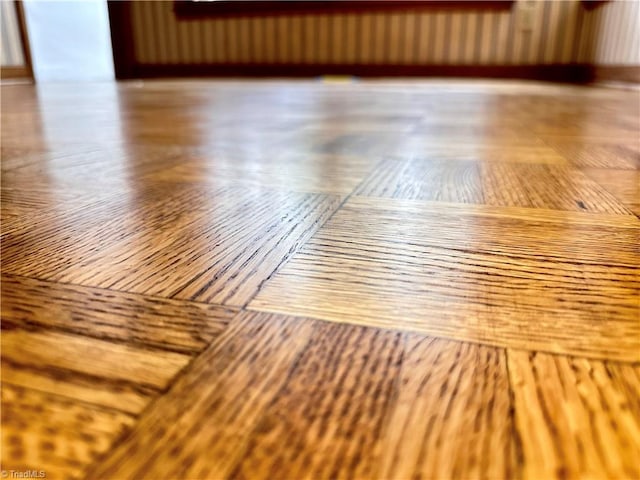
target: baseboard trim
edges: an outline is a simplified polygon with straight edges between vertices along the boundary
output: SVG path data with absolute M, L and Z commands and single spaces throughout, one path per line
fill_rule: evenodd
M 31 78 L 31 74 L 30 69 L 26 66 L 2 66 L 0 69 L 0 78 L 6 79 L 13 78 L 27 78 L 27 79 Z
M 598 83 L 613 82 L 633 83 L 640 84 L 640 66 L 606 66 L 598 65 L 593 67 L 593 80 Z
M 312 77 L 324 75 L 350 75 L 364 77 L 462 77 L 527 79 L 579 83 L 590 82 L 593 78 L 593 68 L 585 64 L 519 65 L 408 65 L 386 64 L 266 64 L 224 63 L 222 64 L 188 64 L 184 65 L 160 64 L 134 64 L 121 78 L 196 77 Z

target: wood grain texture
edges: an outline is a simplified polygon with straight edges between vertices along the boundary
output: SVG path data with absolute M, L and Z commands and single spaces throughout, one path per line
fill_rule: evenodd
M 157 296 L 241 306 L 252 297 L 260 286 L 337 207 L 339 199 L 316 194 L 300 194 L 270 190 L 229 187 L 220 189 L 183 189 L 171 194 L 158 190 L 139 201 L 118 200 L 71 214 L 56 225 L 47 224 L 19 235 L 8 235 L 5 240 L 4 256 L 6 272 L 35 276 L 49 280 Z M 29 262 L 22 261 L 25 256 L 29 256 Z
M 513 350 L 508 352 L 509 372 L 514 393 L 515 418 L 522 445 L 524 460 L 524 477 L 529 479 L 560 477 L 569 478 L 638 478 L 640 471 L 638 460 L 640 453 L 640 411 L 638 403 L 640 396 L 640 370 L 637 366 Z
M 295 357 L 308 340 L 312 330 L 312 323 L 284 317 L 256 314 L 243 314 L 224 334 L 191 365 L 189 370 L 173 386 L 169 393 L 158 400 L 137 424 L 135 429 L 113 453 L 88 473 L 88 478 L 156 478 L 160 477 L 183 478 L 223 478 L 243 453 L 250 433 L 263 410 L 280 388 Z
M 248 313 L 240 317 L 173 387 L 171 391 L 151 408 L 120 446 L 88 473 L 90 478 L 155 478 L 159 475 L 184 478 L 402 478 L 406 475 L 428 478 L 435 476 L 468 478 L 503 477 L 515 473 L 509 393 L 504 352 L 498 349 L 427 338 L 419 335 L 261 314 Z M 500 461 L 488 462 L 491 452 L 500 452 Z M 206 380 L 215 377 L 224 384 Z
M 637 216 L 640 217 L 640 171 L 592 168 L 584 169 L 585 173 L 613 195 L 624 205 Z
M 345 196 L 349 194 L 370 171 L 377 161 L 357 156 L 310 154 L 304 151 L 283 152 L 278 149 L 242 150 L 221 151 L 219 154 L 211 153 L 185 152 L 181 164 L 152 174 L 147 177 L 152 181 L 172 183 L 177 181 L 218 185 L 231 182 L 256 187 L 264 187 L 302 192 L 313 192 Z
M 3 384 L 1 389 L 2 409 L 2 457 L 1 468 L 10 476 L 12 470 L 21 473 L 27 470 L 44 473 L 46 479 L 79 478 L 84 468 L 99 456 L 107 451 L 115 439 L 133 424 L 133 417 L 121 412 L 100 408 L 62 397 L 12 385 Z
M 16 328 L 2 330 L 2 367 L 3 381 L 29 386 L 35 386 L 51 393 L 68 392 L 76 398 L 89 402 L 129 412 L 141 410 L 151 398 L 167 387 L 169 380 L 190 361 L 190 356 L 167 351 L 146 349 L 83 336 L 44 330 L 38 331 L 28 331 Z M 69 382 L 69 386 L 59 386 Z M 40 381 L 41 376 L 47 380 Z
M 0 210 L 3 416 L 2 468 L 45 469 L 48 478 L 349 478 L 376 479 L 435 478 L 637 478 L 640 338 L 638 173 L 639 91 L 533 83 L 448 81 L 256 82 L 178 81 L 77 84 L 1 85 Z M 290 49 L 308 61 L 335 59 L 341 45 L 325 41 L 348 37 L 349 49 L 380 62 L 409 48 L 420 63 L 439 58 L 430 41 L 408 46 L 404 29 L 467 32 L 467 41 L 483 36 L 479 49 L 440 45 L 456 57 L 486 61 L 487 36 L 496 18 L 469 24 L 445 17 L 404 25 L 401 16 L 386 26 L 375 14 L 356 19 L 260 23 L 236 21 L 233 32 L 255 31 L 249 46 L 239 37 L 224 46 L 220 23 L 208 27 L 206 45 L 181 44 L 159 37 L 161 57 L 170 62 L 187 53 L 224 61 L 266 55 L 281 60 L 283 32 L 296 32 L 307 44 Z M 546 36 L 538 32 L 518 39 L 504 59 L 531 58 Z M 561 25 L 568 6 L 551 7 L 550 25 Z M 329 30 L 335 26 L 367 30 L 365 36 Z M 154 6 L 140 20 L 151 23 L 162 6 Z M 513 27 L 498 18 L 502 41 Z
M 334 321 L 412 330 L 445 337 L 501 345 L 624 360 L 639 360 L 640 334 L 638 319 L 638 297 L 640 286 L 637 270 L 640 255 L 637 242 L 640 224 L 634 216 L 616 226 L 593 224 L 594 217 L 586 213 L 547 215 L 545 222 L 527 215 L 527 210 L 476 206 L 472 209 L 453 204 L 358 197 L 352 197 L 341 209 L 264 288 L 249 305 L 253 309 L 308 316 Z M 607 242 L 607 250 L 597 248 L 600 242 Z
M 230 477 L 249 478 L 300 477 L 317 478 L 507 478 L 515 473 L 510 417 L 502 415 L 510 409 L 504 352 L 492 348 L 451 342 L 375 329 L 319 324 L 309 344 L 301 355 L 281 393 L 270 406 L 254 433 L 244 458 Z M 500 459 L 488 463 L 489 456 L 498 451 Z M 286 446 L 278 445 L 281 438 L 289 439 Z M 470 401 L 475 409 L 466 408 Z
M 388 159 L 403 161 L 418 159 L 441 161 L 445 160 L 472 161 L 484 163 L 516 163 L 554 165 L 569 165 L 568 160 L 550 147 L 545 145 L 542 141 L 531 141 L 530 145 L 519 145 L 499 144 L 500 137 L 493 137 L 490 142 L 464 142 L 452 143 L 443 139 L 439 141 L 411 134 L 399 147 L 396 151 L 389 155 Z M 459 115 L 456 115 L 452 122 L 461 120 Z
M 181 353 L 196 354 L 205 348 L 226 326 L 229 320 L 235 313 L 233 309 L 198 303 L 154 297 L 45 281 L 10 275 L 2 276 L 1 286 L 2 302 L 2 320 L 5 328 L 9 325 L 23 329 L 52 329 L 125 344 L 140 345 Z
M 636 138 L 635 140 L 607 140 L 593 141 L 588 138 L 584 141 L 580 142 L 554 139 L 545 141 L 566 158 L 574 165 L 586 168 L 634 169 L 640 169 L 640 145 Z
M 504 350 L 478 345 L 457 343 L 415 334 L 407 334 L 397 396 L 393 413 L 389 418 L 379 478 L 514 478 L 519 476 L 521 466 L 518 461 L 519 447 L 512 431 L 513 424 L 511 403 L 509 393 Z
M 509 162 L 503 163 L 426 159 L 388 160 L 381 164 L 363 183 L 356 191 L 356 195 L 405 199 L 427 200 L 507 206 L 614 213 L 631 214 L 617 199 L 580 171 L 554 165 L 523 164 Z

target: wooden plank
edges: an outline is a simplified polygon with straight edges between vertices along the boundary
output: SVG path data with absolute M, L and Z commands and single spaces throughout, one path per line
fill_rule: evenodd
M 52 393 L 81 394 L 78 398 L 85 402 L 103 405 L 125 411 L 139 411 L 153 396 L 167 387 L 171 378 L 190 361 L 191 356 L 160 350 L 144 349 L 98 339 L 52 331 L 26 331 L 18 329 L 3 329 L 2 336 L 3 381 L 12 382 Z M 61 384 L 70 384 L 59 389 Z
M 2 438 L 3 468 L 46 468 L 47 477 L 126 478 L 637 478 L 639 396 L 640 219 L 632 214 L 638 165 L 638 91 L 519 82 L 360 81 L 343 82 L 140 82 L 82 85 L 2 85 L 1 211 L 2 241 L 2 380 L 6 387 Z M 299 51 L 311 60 L 321 43 L 336 55 L 335 26 L 354 28 L 353 55 L 384 60 L 399 45 L 410 46 L 416 59 L 437 58 L 430 33 L 455 26 L 419 17 L 420 43 L 403 34 L 404 23 L 372 15 L 348 24 L 303 19 L 306 30 L 276 20 L 276 30 L 251 20 L 253 58 L 270 52 L 277 59 L 284 29 L 306 42 Z M 466 40 L 448 52 L 485 57 L 487 44 L 473 46 L 495 23 L 464 17 L 456 27 Z M 175 29 L 164 48 L 166 60 L 190 49 L 198 31 Z M 246 44 L 238 39 L 197 48 L 222 60 Z M 219 40 L 242 31 L 221 20 L 209 34 Z M 173 3 L 161 2 L 151 12 L 169 27 Z M 580 68 L 515 66 L 533 72 Z M 468 67 L 418 68 L 433 74 Z M 533 37 L 515 50 L 535 52 Z M 513 39 L 526 40 L 512 21 Z M 398 34 L 390 51 L 383 39 Z M 411 65 L 402 65 L 393 74 L 411 71 Z
M 637 366 L 514 350 L 508 352 L 509 373 L 514 392 L 515 421 L 523 452 L 525 478 L 639 478 L 640 468 L 637 460 L 640 456 L 640 409 L 638 403 L 640 396 L 640 370 Z
M 18 235 L 9 236 L 5 244 L 3 269 L 8 272 L 63 282 L 150 295 L 242 306 L 253 296 L 260 286 L 333 212 L 338 204 L 338 197 L 237 187 L 215 189 L 195 188 L 165 194 L 163 199 L 142 200 L 140 205 L 118 200 L 94 210 L 87 208 L 60 225 L 50 225 Z M 191 242 L 197 231 L 199 242 Z
M 637 142 L 622 141 L 598 142 L 588 141 L 584 142 L 549 140 L 545 141 L 573 164 L 579 167 L 594 168 L 599 168 L 624 169 L 631 170 L 640 168 L 640 146 Z
M 639 360 L 640 326 L 638 322 L 638 294 L 640 290 L 637 268 L 640 258 L 637 243 L 639 222 L 634 216 L 605 216 L 609 224 L 597 224 L 600 216 L 583 213 L 555 215 L 542 222 L 538 216 L 527 218 L 526 209 L 505 210 L 499 215 L 499 208 L 474 206 L 467 211 L 463 205 L 353 196 L 330 221 L 275 275 L 250 304 L 250 309 L 313 317 L 332 321 L 412 330 L 442 337 L 479 342 L 496 345 L 623 360 Z
M 11 325 L 26 329 L 51 329 L 131 345 L 143 345 L 159 349 L 189 354 L 199 353 L 218 335 L 223 331 L 235 311 L 231 308 L 127 293 L 44 281 L 11 275 L 3 275 L 1 284 L 2 300 L 2 319 L 4 326 Z
M 141 418 L 130 435 L 106 458 L 89 471 L 88 478 L 165 478 L 223 478 L 242 455 L 248 440 L 248 434 L 253 430 L 262 411 L 280 389 L 297 355 L 307 342 L 312 331 L 312 323 L 298 319 L 248 313 L 237 317 L 217 341 L 198 358 L 165 396 L 159 399 Z
M 110 448 L 114 440 L 126 431 L 133 423 L 133 417 L 117 411 L 100 408 L 70 399 L 25 388 L 4 384 L 1 389 L 2 407 L 2 470 L 6 475 L 21 474 L 27 470 L 34 471 L 43 478 L 80 478 L 84 468 Z
M 330 324 L 303 319 L 248 313 L 224 335 L 162 399 L 156 403 L 113 454 L 95 464 L 89 473 L 90 478 L 153 478 L 159 475 L 180 477 L 225 478 L 388 478 L 389 471 L 398 476 L 460 476 L 466 478 L 504 476 L 514 472 L 511 417 L 498 414 L 509 409 L 509 393 L 505 359 L 502 350 L 377 329 Z M 490 462 L 492 452 L 506 452 L 498 462 Z M 207 456 L 195 454 L 206 450 Z
M 397 382 L 401 367 L 404 339 L 401 333 L 341 325 L 316 323 L 311 337 L 287 375 L 287 381 L 269 407 L 251 435 L 241 461 L 230 474 L 231 478 L 381 478 L 377 464 L 386 447 L 383 441 L 387 415 L 393 410 Z M 280 442 L 283 438 L 288 439 L 285 446 Z
M 27 66 L 20 65 L 18 66 L 2 66 L 0 69 L 0 78 L 7 79 L 19 79 L 32 80 L 32 76 L 30 71 Z
M 50 367 L 73 370 L 78 372 L 101 376 L 107 379 L 130 381 L 160 389 L 165 388 L 170 377 L 189 362 L 190 357 L 173 352 L 145 350 L 112 342 L 50 331 L 29 332 L 17 329 L 3 331 L 2 339 L 3 357 L 16 364 L 22 364 L 45 368 Z M 122 361 L 127 364 L 126 370 L 121 368 Z M 78 358 L 82 358 L 83 362 L 77 362 Z
M 640 218 L 640 171 L 593 168 L 588 168 L 583 170 L 586 174 L 618 199 L 624 205 Z
M 269 478 L 289 476 L 299 478 L 505 478 L 514 473 L 510 417 L 497 414 L 509 409 L 509 396 L 504 353 L 496 349 L 368 328 L 319 324 L 310 342 L 298 360 L 281 393 L 270 406 L 256 430 L 241 462 L 230 476 L 241 478 Z M 487 461 L 495 451 L 502 454 L 496 462 Z M 286 446 L 281 444 L 281 438 L 287 438 Z M 478 371 L 486 372 L 480 379 Z
M 388 160 L 381 164 L 355 191 L 359 195 L 391 198 L 486 204 L 491 205 L 599 212 L 621 214 L 632 214 L 616 198 L 579 171 L 560 166 L 516 163 L 477 162 L 472 160 L 452 160 L 413 159 L 409 160 Z
M 379 478 L 518 478 L 520 471 L 518 460 L 518 446 L 512 434 L 511 406 L 505 356 L 503 350 L 484 346 L 446 341 L 409 333 L 406 341 L 399 386 L 393 413 L 389 418 Z
M 488 162 L 509 162 L 534 164 L 567 165 L 568 161 L 562 156 L 550 147 L 534 142 L 530 146 L 492 144 L 491 142 L 455 143 L 453 144 L 447 141 L 429 139 L 426 143 L 424 137 L 412 137 L 400 145 L 397 151 L 388 157 L 399 160 L 411 158 L 441 160 L 447 159 L 465 161 Z
M 377 162 L 358 156 L 310 154 L 290 149 L 292 151 L 272 153 L 268 151 L 257 152 L 229 151 L 214 159 L 211 163 L 202 161 L 201 155 L 195 154 L 191 156 L 187 154 L 181 164 L 154 173 L 148 176 L 150 181 L 172 184 L 178 181 L 199 184 L 211 185 L 240 184 L 253 187 L 265 187 L 299 192 L 320 193 L 345 197 L 361 182 Z

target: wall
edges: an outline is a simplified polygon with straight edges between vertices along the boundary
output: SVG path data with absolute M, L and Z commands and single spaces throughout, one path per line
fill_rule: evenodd
M 106 0 L 60 1 L 25 0 L 23 4 L 28 28 L 34 74 L 37 82 L 58 81 L 106 81 L 114 78 L 109 25 Z
M 480 65 L 531 65 L 586 62 L 593 53 L 589 44 L 578 45 L 575 40 L 590 24 L 584 21 L 589 15 L 577 0 L 564 1 L 518 1 L 511 10 L 402 12 L 394 13 L 292 16 L 193 20 L 176 20 L 172 2 L 133 2 L 132 7 L 132 24 L 136 60 L 143 64 L 264 63 L 387 64 Z M 527 8 L 531 8 L 529 30 L 527 26 Z
M 592 16 L 595 31 L 594 36 L 597 40 L 593 49 L 592 62 L 598 65 L 640 65 L 640 1 L 633 1 L 619 0 L 607 3 L 595 10 Z
M 0 1 L 0 21 L 1 43 L 0 63 L 2 67 L 25 67 L 25 61 L 19 29 L 19 26 L 14 2 L 10 1 Z

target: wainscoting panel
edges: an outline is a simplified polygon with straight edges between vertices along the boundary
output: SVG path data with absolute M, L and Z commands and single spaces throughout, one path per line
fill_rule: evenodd
M 284 13 L 273 15 L 255 15 L 250 11 L 224 16 L 176 15 L 176 3 L 171 1 L 136 1 L 117 7 L 127 29 L 127 41 L 120 44 L 126 53 L 128 69 L 121 69 L 119 77 L 178 75 L 236 74 L 258 75 L 269 73 L 292 74 L 316 74 L 321 73 L 390 75 L 419 74 L 443 75 L 488 74 L 492 76 L 571 77 L 581 76 L 594 65 L 640 66 L 639 2 L 618 0 L 590 4 L 577 0 L 520 0 L 489 9 L 483 2 L 447 8 L 424 8 L 408 7 L 379 11 L 372 10 Z

